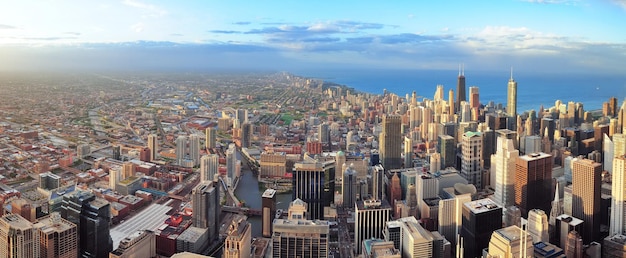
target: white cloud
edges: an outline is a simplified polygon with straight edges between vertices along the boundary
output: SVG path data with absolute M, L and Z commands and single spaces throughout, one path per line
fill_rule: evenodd
M 148 17 L 158 17 L 163 16 L 167 14 L 167 11 L 161 8 L 151 4 L 147 4 L 139 1 L 133 0 L 122 0 L 122 4 L 139 9 L 145 11 Z
M 144 24 L 141 22 L 131 25 L 130 29 L 138 33 L 142 32 L 144 29 Z

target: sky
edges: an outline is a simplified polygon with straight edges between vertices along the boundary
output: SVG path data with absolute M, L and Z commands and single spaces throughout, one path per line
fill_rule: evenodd
M 310 1 L 270 0 L 266 1 L 168 0 L 125 0 L 95 1 L 73 0 L 22 0 L 0 2 L 0 70 L 77 69 L 223 69 L 297 70 L 308 69 L 387 69 L 454 70 L 462 62 L 467 69 L 486 70 L 507 69 L 512 66 L 518 69 L 547 73 L 591 73 L 624 74 L 626 70 L 626 0 L 511 0 L 449 1 Z

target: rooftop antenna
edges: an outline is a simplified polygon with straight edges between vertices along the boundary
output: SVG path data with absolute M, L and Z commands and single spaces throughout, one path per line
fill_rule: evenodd
M 513 67 L 511 65 L 510 71 L 511 69 L 510 75 L 511 73 L 510 77 L 510 80 L 513 80 Z
M 459 76 L 461 76 L 461 64 L 459 64 Z
M 464 76 L 464 62 L 462 65 L 462 71 L 461 75 Z

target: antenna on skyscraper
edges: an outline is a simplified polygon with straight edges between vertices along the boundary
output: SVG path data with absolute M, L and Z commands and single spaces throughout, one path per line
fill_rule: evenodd
M 461 76 L 461 64 L 459 64 L 459 76 Z
M 464 64 L 463 62 L 462 67 L 461 75 L 464 76 Z
M 510 74 L 510 80 L 513 80 L 513 68 L 511 65 L 510 71 L 511 69 Z

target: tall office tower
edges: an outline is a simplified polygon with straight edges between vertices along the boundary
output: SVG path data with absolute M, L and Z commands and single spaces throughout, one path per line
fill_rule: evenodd
M 214 241 L 219 237 L 220 217 L 221 210 L 220 205 L 220 199 L 219 186 L 214 185 L 214 182 L 204 181 L 196 186 L 192 191 L 192 207 L 193 211 L 192 220 L 192 226 L 200 228 L 209 228 L 209 240 Z
M 90 144 L 79 144 L 77 147 L 77 154 L 78 158 L 84 158 L 89 155 L 91 154 Z
M 329 126 L 327 123 L 323 123 L 319 125 L 318 130 L 318 138 L 322 144 L 329 144 L 330 142 L 330 135 Z
M 504 225 L 507 226 L 513 226 L 511 225 L 521 226 L 521 212 L 519 208 L 515 206 L 510 206 L 506 208 L 506 209 L 503 216 L 505 221 L 504 220 Z
M 609 235 L 626 235 L 626 157 L 624 156 L 614 158 L 613 162 L 612 185 L 612 190 L 611 195 L 612 199 L 611 208 L 611 217 Z
M 189 154 L 191 159 L 193 160 L 194 166 L 198 165 L 200 161 L 200 137 L 196 134 L 191 134 L 189 137 Z
M 292 199 L 298 198 L 306 202 L 308 206 L 307 210 L 311 220 L 324 219 L 324 207 L 329 207 L 333 199 L 334 190 L 335 166 L 334 160 L 326 161 L 323 162 L 315 160 L 316 161 L 306 161 L 295 163 L 292 180 L 293 189 L 292 194 Z
M 458 112 L 460 109 L 460 104 L 462 101 L 466 101 L 466 86 L 464 73 L 464 69 L 459 69 L 459 73 L 457 83 L 457 88 L 456 90 L 457 94 L 457 98 L 455 104 L 455 110 Z
M 346 165 L 346 154 L 342 151 L 338 151 L 335 157 L 336 171 L 340 171 L 341 172 L 336 175 L 338 179 L 339 178 L 343 178 L 343 177 L 342 173 L 345 172 L 344 165 L 345 163 Z M 346 166 L 349 165 L 348 163 Z
M 439 135 L 437 145 L 437 152 L 441 154 L 441 160 L 442 168 L 454 167 L 456 159 L 456 146 L 454 137 L 447 135 Z
M 343 207 L 353 207 L 358 198 L 360 197 L 357 190 L 357 186 L 359 181 L 357 177 L 357 172 L 352 164 L 346 168 L 343 174 L 342 184 L 343 200 Z
M 238 120 L 240 126 L 247 122 L 248 120 L 248 110 L 246 109 L 237 109 L 236 115 L 236 119 Z
M 398 173 L 394 173 L 392 176 L 391 180 L 391 184 L 387 186 L 387 188 L 389 192 L 388 197 L 389 195 L 389 200 L 388 200 L 391 205 L 395 205 L 396 201 L 401 200 L 402 200 L 402 190 L 400 180 Z M 398 216 L 398 213 L 394 215 Z
M 241 145 L 242 148 L 248 148 L 251 146 L 251 142 L 253 134 L 253 125 L 249 123 L 244 123 L 242 126 Z
M 228 258 L 251 258 L 251 224 L 246 220 L 241 218 L 232 221 L 228 229 L 226 238 L 224 242 L 224 253 L 223 257 Z
M 432 108 L 427 107 L 423 107 L 422 109 L 421 107 L 422 113 L 422 120 L 420 126 L 421 137 L 425 139 L 429 138 L 428 137 L 429 129 L 429 125 L 434 121 L 433 116 L 433 112 Z
M 533 243 L 540 242 L 545 242 L 545 243 L 549 242 L 549 229 L 548 218 L 545 212 L 541 210 L 537 209 L 533 209 L 529 211 L 528 218 L 527 228 L 529 233 L 533 239 Z
M 469 100 L 470 108 L 478 108 L 480 107 L 479 92 L 479 87 L 475 86 L 471 86 L 470 88 L 469 86 Z
M 103 199 L 95 197 L 93 193 L 81 191 L 77 191 L 72 193 L 64 195 L 61 206 L 61 214 L 63 218 L 76 225 L 78 230 L 79 250 L 79 257 L 92 257 L 103 258 L 108 257 L 113 245 L 110 233 L 110 226 L 111 214 L 109 202 Z
M 401 252 L 395 247 L 393 242 L 380 239 L 368 239 L 363 242 L 362 247 L 363 257 L 366 258 L 401 258 Z
M 266 189 L 262 195 L 262 237 L 271 237 L 272 233 L 273 221 L 275 216 L 276 210 L 276 190 L 272 189 Z
M 435 152 L 436 153 L 431 154 L 430 159 L 430 166 L 429 170 L 431 173 L 435 173 L 440 171 L 441 169 L 441 156 L 439 153 Z
M 444 97 L 444 86 L 442 85 L 437 85 L 436 88 L 435 94 L 433 100 L 438 101 L 443 101 Z
M 145 257 L 157 257 L 156 250 L 156 237 L 153 231 L 147 230 L 139 230 L 132 233 L 120 241 L 118 248 L 111 252 L 109 258 L 132 258 L 136 257 L 140 254 L 145 255 Z
M 113 146 L 112 147 L 112 158 L 116 160 L 121 160 L 121 146 L 119 145 L 115 145 Z M 149 138 L 148 138 L 149 140 L 151 139 Z M 150 145 L 150 142 L 149 143 Z
M 454 117 L 455 111 L 454 91 L 453 89 L 452 89 L 450 89 L 449 92 L 448 102 L 449 106 L 448 115 L 449 113 L 450 117 Z
M 31 206 L 31 201 L 23 198 L 19 198 L 11 201 L 11 213 L 20 215 L 20 216 L 28 221 L 34 221 L 36 216 L 35 211 L 35 207 Z
M 58 212 L 54 212 L 47 216 L 39 218 L 37 222 L 34 225 L 38 232 L 40 241 L 40 253 L 39 257 L 45 258 L 64 257 L 70 258 L 71 257 L 77 257 L 78 251 L 78 245 L 77 226 L 74 224 L 62 218 Z
M 404 167 L 407 168 L 413 167 L 413 142 L 411 138 L 409 137 L 404 137 Z
M 316 220 L 294 220 L 276 219 L 274 222 L 274 233 L 272 237 L 272 258 L 295 257 L 328 257 L 329 253 L 330 230 L 328 221 Z
M 401 150 L 402 139 L 401 128 L 402 120 L 400 115 L 384 115 L 382 120 L 383 125 L 382 131 L 379 138 L 380 146 L 380 154 L 382 162 L 383 167 L 387 170 L 394 169 L 398 169 L 402 167 Z
M 483 185 L 482 176 L 482 156 L 483 140 L 480 132 L 465 132 L 462 137 L 462 143 L 461 174 L 469 183 L 474 185 L 477 189 L 482 189 Z
M 471 108 L 469 103 L 464 101 L 460 105 L 460 109 L 458 113 L 460 114 L 460 122 L 470 122 L 472 121 L 471 116 Z
M 118 183 L 122 180 L 121 175 L 121 167 L 117 166 L 113 167 L 112 166 L 109 170 L 109 187 L 111 190 L 115 190 Z
M 187 137 L 185 136 L 178 136 L 175 142 L 176 144 L 176 158 L 178 165 L 182 165 L 185 159 L 186 159 L 187 151 Z
M 413 216 L 408 216 L 410 217 L 401 218 L 396 221 L 399 222 L 401 230 L 401 251 L 404 257 L 433 257 L 433 245 L 434 237 L 432 233 L 422 227 Z
M 511 226 L 499 229 L 494 231 L 491 236 L 489 243 L 488 256 L 485 257 L 534 257 L 534 252 L 533 237 L 517 226 Z
M 509 117 L 516 117 L 517 115 L 517 83 L 513 78 L 513 72 L 511 68 L 511 76 L 508 82 L 508 86 L 507 89 L 508 89 L 507 96 L 507 108 L 506 106 L 507 113 Z
M 417 126 L 418 128 L 421 124 L 422 112 L 421 107 L 413 106 L 411 106 L 409 110 L 409 131 L 414 131 Z
M 580 218 L 584 221 L 584 228 L 582 232 L 583 242 L 587 244 L 593 241 L 601 241 L 600 237 L 601 203 L 601 183 L 602 164 L 586 159 L 578 159 L 573 162 L 572 181 L 572 216 Z
M 424 199 L 428 199 L 437 197 L 439 193 L 439 181 L 434 177 L 428 174 L 424 174 L 417 177 L 416 180 L 416 190 L 417 188 L 416 197 L 418 202 Z
M 229 144 L 229 147 L 226 152 L 226 161 L 227 175 L 229 179 L 229 181 L 234 181 L 236 176 L 237 162 L 238 161 L 237 154 L 236 146 L 233 144 Z
M 502 137 L 498 137 L 497 142 L 497 152 L 493 155 L 491 161 L 492 163 L 491 168 L 494 173 L 495 171 L 495 189 L 494 198 L 496 202 L 504 207 L 509 207 L 515 204 L 515 182 L 516 162 L 520 152 L 514 148 L 513 140 Z
M 531 209 L 538 208 L 545 212 L 549 212 L 551 207 L 552 185 L 552 169 L 553 159 L 552 155 L 541 153 L 535 153 L 518 157 L 516 161 L 515 180 L 515 205 L 521 209 L 522 217 L 527 218 L 528 213 Z
M 581 235 L 576 231 L 570 231 L 567 236 L 566 244 L 563 248 L 565 252 L 566 257 L 578 258 L 582 258 L 584 250 L 583 249 L 583 242 L 584 238 L 581 238 Z
M 148 135 L 148 147 L 150 150 L 150 159 L 152 160 L 156 160 L 158 156 L 158 138 L 156 134 L 152 134 Z
M 207 155 L 203 155 L 200 161 L 200 175 L 201 181 L 212 181 L 214 180 L 214 176 L 218 173 L 219 159 L 219 155 L 215 154 L 209 154 Z
M 502 207 L 498 205 L 490 199 L 481 199 L 475 201 L 464 203 L 462 212 L 463 216 L 462 223 L 461 236 L 464 240 L 464 257 L 481 257 L 483 249 L 488 247 L 491 234 L 496 230 L 502 228 Z
M 135 164 L 132 162 L 127 161 L 129 162 L 123 162 L 121 169 L 121 178 L 124 179 L 134 176 L 135 172 Z
M 609 108 L 610 116 L 614 117 L 617 115 L 618 109 L 618 105 L 617 98 L 613 97 L 610 97 L 608 103 Z
M 614 134 L 613 137 L 613 157 L 618 157 L 626 155 L 626 134 L 618 133 L 620 134 Z
M 32 223 L 17 214 L 6 214 L 0 218 L 0 256 L 10 258 L 33 258 L 40 257 L 40 243 L 39 235 Z
M 205 131 L 205 148 L 208 150 L 216 147 L 216 129 L 213 127 L 207 127 Z
M 361 201 L 357 201 L 355 205 L 355 232 L 354 236 L 355 250 L 354 250 L 357 255 L 361 253 L 360 243 L 362 243 L 365 239 L 378 238 L 383 238 L 382 232 L 388 220 L 389 221 L 391 217 L 391 212 L 392 208 L 386 200 L 363 200 Z
M 370 169 L 371 175 L 366 176 L 368 177 L 371 184 L 371 190 L 370 197 L 376 200 L 381 199 L 383 198 L 384 186 L 384 182 L 383 178 L 385 175 L 384 168 L 380 165 L 375 165 L 377 166 L 373 166 L 371 170 Z M 363 196 L 361 196 L 361 200 L 362 199 L 366 198 Z
M 471 194 L 467 193 L 469 194 L 464 194 L 452 196 L 444 196 L 447 198 L 439 201 L 438 226 L 438 232 L 446 238 L 450 242 L 452 246 L 457 246 L 457 237 L 461 232 L 463 204 L 471 201 Z
M 529 154 L 534 153 L 541 152 L 541 139 L 540 137 L 536 135 L 531 135 L 533 136 L 526 136 L 524 139 L 524 153 Z

